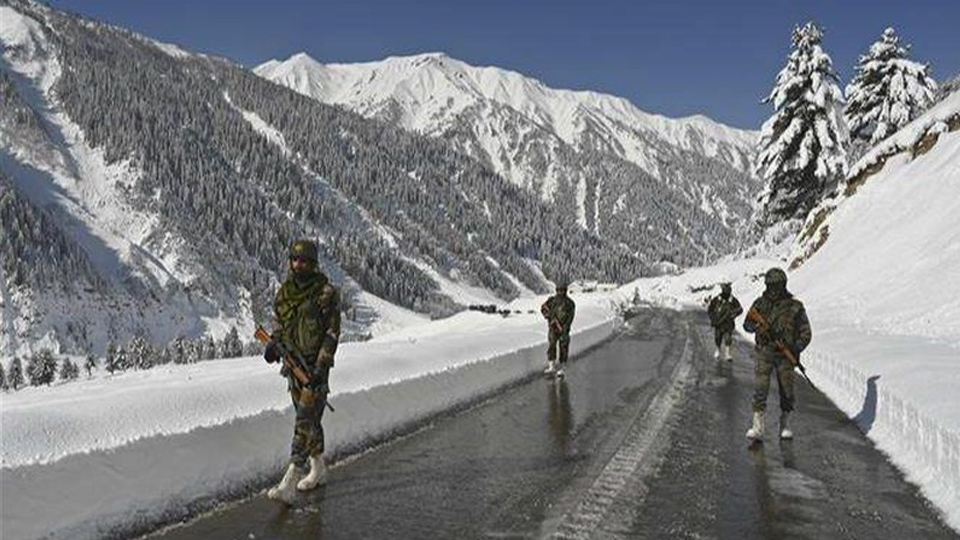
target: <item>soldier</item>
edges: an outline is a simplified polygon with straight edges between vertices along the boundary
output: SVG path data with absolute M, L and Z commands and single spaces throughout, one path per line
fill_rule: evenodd
M 276 296 L 274 308 L 277 327 L 272 335 L 273 340 L 266 347 L 264 357 L 269 363 L 282 361 L 277 341 L 289 352 L 300 355 L 309 371 L 311 381 L 309 385 L 303 385 L 289 373 L 281 372 L 288 377 L 288 386 L 296 414 L 295 428 L 291 446 L 291 460 L 280 483 L 267 492 L 270 499 L 290 501 L 294 495 L 293 486 L 302 491 L 310 490 L 325 482 L 324 437 L 321 421 L 329 391 L 328 380 L 330 370 L 333 366 L 340 333 L 340 313 L 338 292 L 318 268 L 318 251 L 315 242 L 300 240 L 293 244 L 289 258 L 289 274 Z M 309 471 L 304 478 L 298 480 L 309 463 Z
M 722 355 L 727 362 L 732 360 L 731 352 L 732 338 L 736 317 L 744 312 L 737 298 L 732 295 L 731 283 L 722 283 L 720 295 L 712 299 L 708 308 L 708 314 L 715 333 L 715 341 L 716 349 L 714 357 L 718 360 Z
M 562 366 L 567 362 L 571 328 L 575 313 L 575 302 L 567 296 L 568 287 L 566 283 L 561 281 L 556 284 L 556 294 L 547 299 L 540 309 L 541 313 L 548 322 L 548 343 L 547 356 L 548 364 L 544 373 L 549 375 L 564 376 Z M 559 361 L 557 362 L 557 350 L 559 344 Z
M 772 268 L 766 272 L 764 280 L 766 288 L 761 297 L 754 302 L 750 311 L 755 312 L 765 322 L 762 326 L 749 312 L 743 328 L 748 332 L 756 334 L 756 360 L 752 426 L 745 435 L 753 441 L 762 441 L 764 430 L 764 416 L 771 372 L 776 370 L 780 400 L 780 438 L 792 439 L 793 433 L 789 428 L 789 417 L 794 408 L 793 362 L 776 345 L 781 344 L 798 359 L 800 354 L 811 342 L 812 332 L 803 304 L 792 296 L 786 289 L 787 279 L 786 273 L 778 268 Z

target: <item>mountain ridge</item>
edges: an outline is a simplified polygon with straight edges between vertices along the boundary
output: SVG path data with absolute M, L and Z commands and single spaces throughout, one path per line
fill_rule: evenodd
M 684 264 L 699 264 L 729 252 L 750 227 L 755 194 L 761 183 L 751 173 L 756 133 L 724 126 L 700 114 L 677 120 L 644 112 L 625 99 L 591 91 L 556 90 L 519 73 L 495 67 L 474 67 L 441 53 L 389 57 L 383 60 L 354 64 L 323 64 L 300 52 L 285 61 L 272 60 L 252 69 L 258 75 L 320 102 L 338 106 L 419 134 L 442 139 L 503 177 L 569 213 L 586 230 L 608 240 L 629 246 L 655 264 L 663 259 Z M 649 243 L 635 238 L 638 229 L 654 236 Z M 662 246 L 679 241 L 682 245 L 672 254 Z

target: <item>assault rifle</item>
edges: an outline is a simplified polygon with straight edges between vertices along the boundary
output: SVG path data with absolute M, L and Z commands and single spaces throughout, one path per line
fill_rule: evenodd
M 545 304 L 541 309 L 541 313 L 544 317 L 548 319 L 549 324 L 558 334 L 562 334 L 563 327 L 559 320 L 555 317 L 550 318 L 549 314 L 549 310 L 547 310 Z
M 779 336 L 773 334 L 769 324 L 763 316 L 752 307 L 746 314 L 746 319 L 755 323 L 759 329 L 761 334 L 765 335 L 772 341 L 775 348 L 786 357 L 793 367 L 798 368 L 803 378 L 812 388 L 817 389 L 807 375 L 804 367 L 801 363 L 798 356 L 782 341 Z
M 275 346 L 280 353 L 282 360 L 284 366 L 303 387 L 313 389 L 311 377 L 308 368 L 300 355 L 289 351 L 278 341 L 274 341 L 269 333 L 259 325 L 256 329 L 254 336 L 260 342 L 266 344 L 273 342 Z M 326 399 L 326 396 L 323 396 L 325 406 L 333 413 L 334 409 Z

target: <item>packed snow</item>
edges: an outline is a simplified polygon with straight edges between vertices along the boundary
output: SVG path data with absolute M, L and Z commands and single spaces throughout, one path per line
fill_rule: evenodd
M 43 537 L 96 538 L 120 527 L 175 518 L 199 501 L 228 496 L 277 474 L 286 460 L 294 415 L 284 383 L 275 366 L 250 357 L 158 368 L 3 394 L 0 499 L 4 539 L 22 539 Z M 546 326 L 538 311 L 542 297 L 516 300 L 509 316 L 468 311 L 447 319 L 414 325 L 366 342 L 343 344 L 338 352 L 330 399 L 337 411 L 324 417 L 328 453 L 335 456 L 355 452 L 450 409 L 472 402 L 544 368 Z M 608 294 L 577 294 L 578 310 L 571 347 L 572 355 L 606 339 L 618 325 L 617 309 Z

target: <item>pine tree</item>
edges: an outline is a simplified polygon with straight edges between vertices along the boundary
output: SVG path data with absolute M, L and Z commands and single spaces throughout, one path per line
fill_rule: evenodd
M 105 368 L 110 375 L 111 375 L 119 369 L 117 363 L 117 357 L 116 346 L 112 341 L 108 345 L 105 358 Z
M 186 340 L 181 336 L 176 337 L 171 345 L 171 353 L 172 361 L 176 364 L 182 364 L 187 363 Z
M 817 202 L 827 188 L 841 180 L 847 169 L 846 152 L 848 137 L 842 114 L 843 96 L 838 86 L 839 78 L 833 68 L 831 59 L 821 48 L 823 33 L 819 27 L 811 22 L 793 31 L 793 48 L 786 65 L 777 76 L 776 84 L 764 103 L 773 103 L 776 112 L 762 127 L 756 173 L 768 183 L 760 197 L 760 224 L 767 226 L 782 220 L 802 219 Z
M 84 365 L 84 369 L 87 371 L 88 378 L 92 377 L 92 372 L 97 366 L 97 361 L 95 357 L 90 353 L 86 358 Z
M 130 366 L 135 369 L 149 369 L 155 364 L 155 354 L 152 347 L 143 336 L 137 336 L 132 339 L 128 345 L 127 349 L 129 350 L 128 356 L 129 356 L 128 362 Z
M 0 362 L 0 390 L 6 391 L 9 387 L 7 381 L 4 368 L 2 362 Z
M 15 391 L 25 384 L 24 378 L 24 374 L 21 359 L 15 356 L 11 363 L 9 373 L 9 380 L 8 385 Z
M 218 353 L 215 341 L 211 335 L 207 335 L 198 339 L 198 346 L 200 349 L 200 360 L 212 360 L 218 358 Z
M 120 371 L 125 371 L 133 367 L 131 358 L 127 350 L 124 346 L 118 346 L 115 351 L 115 358 L 114 362 L 115 368 Z
M 900 38 L 893 28 L 887 28 L 879 40 L 871 45 L 867 53 L 861 56 L 856 67 L 856 75 L 846 88 L 847 104 L 845 114 L 852 138 L 864 140 L 874 144 L 894 133 L 929 107 L 934 101 L 937 94 L 937 84 L 928 74 L 929 66 L 908 59 L 910 45 L 901 45 Z
M 243 346 L 240 340 L 238 331 L 236 327 L 232 326 L 229 332 L 224 337 L 221 348 L 221 356 L 224 358 L 235 358 L 243 355 Z
M 28 360 L 26 370 L 31 386 L 40 386 L 44 384 L 50 385 L 54 380 L 56 374 L 57 362 L 51 350 L 43 347 L 39 352 L 33 354 Z
M 61 363 L 59 375 L 61 380 L 66 381 L 75 380 L 79 375 L 79 368 L 70 358 L 64 357 Z

